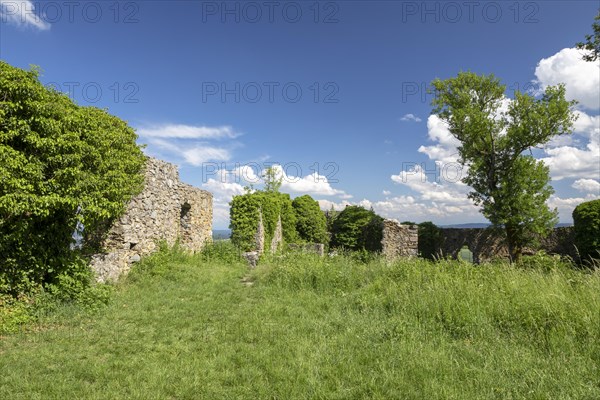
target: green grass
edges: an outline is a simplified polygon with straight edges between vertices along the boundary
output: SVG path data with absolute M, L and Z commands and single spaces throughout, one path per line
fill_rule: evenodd
M 94 313 L 80 311 L 77 307 L 65 307 L 41 319 L 30 331 L 4 336 L 0 342 L 0 399 L 74 398 L 101 399 L 477 399 L 600 399 L 600 273 L 571 270 L 548 258 L 533 260 L 530 269 L 500 265 L 473 266 L 451 262 L 404 261 L 390 265 L 375 259 L 367 265 L 346 257 L 320 258 L 307 255 L 292 255 L 266 260 L 250 275 L 246 266 L 224 248 L 215 248 L 191 258 L 176 252 L 161 253 L 137 266 L 127 280 L 118 285 L 108 306 Z

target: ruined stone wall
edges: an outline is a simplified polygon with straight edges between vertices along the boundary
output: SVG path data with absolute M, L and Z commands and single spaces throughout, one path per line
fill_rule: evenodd
M 402 257 L 413 257 L 418 255 L 418 227 L 410 225 L 403 225 L 394 220 L 385 219 L 383 223 L 382 253 L 387 259 L 392 260 Z
M 443 257 L 447 256 L 455 258 L 458 252 L 463 245 L 467 245 L 473 254 L 473 258 L 476 263 L 498 258 L 509 259 L 509 254 L 508 249 L 503 239 L 493 233 L 491 229 L 477 228 L 466 229 L 454 228 L 441 228 L 441 238 L 437 253 Z M 557 254 L 571 257 L 575 260 L 577 256 L 574 244 L 574 232 L 572 227 L 560 227 L 553 230 L 549 236 L 541 241 L 539 250 L 543 250 L 550 254 Z M 524 254 L 532 254 L 539 249 L 524 249 Z
M 163 240 L 172 246 L 179 237 L 181 246 L 193 252 L 199 250 L 212 238 L 212 197 L 210 193 L 180 182 L 177 167 L 164 161 L 148 158 L 145 171 L 144 190 L 128 204 L 124 215 L 112 224 L 105 238 L 99 245 L 105 252 L 92 256 L 91 266 L 99 282 L 114 281 L 129 271 L 132 263 L 139 261 L 141 257 L 152 253 L 156 248 L 157 242 Z

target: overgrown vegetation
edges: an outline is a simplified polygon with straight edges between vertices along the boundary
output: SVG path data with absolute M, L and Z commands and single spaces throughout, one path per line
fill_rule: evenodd
M 294 209 L 296 221 L 296 230 L 300 239 L 305 242 L 312 243 L 321 243 L 327 245 L 329 242 L 329 236 L 327 230 L 325 214 L 321 210 L 318 202 L 313 199 L 310 195 L 304 195 L 295 198 L 292 203 Z
M 581 258 L 582 262 L 589 262 L 593 259 L 600 260 L 600 199 L 579 204 L 574 210 L 572 214 L 574 223 L 575 237 L 575 242 Z
M 255 250 L 255 238 L 259 222 L 259 209 L 262 214 L 262 221 L 265 231 L 265 243 L 270 243 L 277 225 L 278 219 L 281 218 L 284 242 L 293 243 L 297 241 L 296 222 L 296 217 L 289 194 L 272 191 L 256 191 L 251 193 L 247 193 L 243 195 L 234 196 L 230 204 L 230 220 L 231 238 L 232 242 L 244 251 Z
M 353 250 L 367 250 L 374 251 L 381 250 L 382 228 L 382 223 L 383 219 L 372 210 L 368 210 L 360 206 L 348 206 L 337 215 L 333 221 L 331 231 L 332 236 L 331 241 L 332 246 Z
M 97 108 L 76 106 L 67 96 L 40 84 L 38 69 L 25 71 L 0 61 L 0 295 L 27 298 L 42 291 L 77 297 L 89 281 L 89 271 L 79 252 L 71 249 L 74 231 L 84 226 L 88 232 L 93 232 L 106 221 L 119 216 L 124 210 L 125 202 L 140 190 L 143 179 L 140 173 L 145 158 L 136 142 L 136 134 L 125 122 Z
M 269 258 L 249 276 L 247 266 L 239 260 L 238 250 L 228 242 L 221 242 L 192 257 L 167 248 L 137 264 L 128 278 L 117 287 L 110 305 L 94 314 L 67 309 L 41 319 L 33 332 L 5 336 L 0 342 L 0 398 L 20 399 L 41 398 L 209 398 L 362 399 L 366 398 L 441 399 L 573 398 L 589 399 L 600 398 L 600 271 L 574 270 L 560 260 L 542 255 L 523 258 L 523 268 L 501 264 L 476 266 L 445 261 L 434 263 L 423 260 L 399 261 L 391 265 L 376 258 L 366 264 L 345 256 L 325 257 L 295 254 Z

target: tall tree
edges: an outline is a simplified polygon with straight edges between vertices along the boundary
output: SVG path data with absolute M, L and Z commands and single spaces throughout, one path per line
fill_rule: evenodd
M 465 71 L 456 77 L 445 80 L 436 79 L 433 83 L 435 93 L 433 113 L 446 123 L 451 134 L 460 141 L 459 151 L 460 162 L 469 169 L 463 182 L 473 187 L 468 196 L 480 207 L 483 214 L 493 225 L 504 230 L 512 261 L 518 261 L 525 246 L 533 244 L 540 238 L 548 234 L 557 221 L 557 211 L 549 209 L 546 203 L 553 190 L 549 183 L 549 168 L 531 155 L 531 149 L 546 143 L 556 136 L 570 133 L 575 117 L 572 108 L 576 103 L 565 100 L 565 88 L 561 85 L 547 88 L 541 98 L 537 99 L 525 93 L 516 92 L 513 100 L 505 98 L 505 86 L 492 75 L 479 75 Z
M 576 44 L 576 47 L 581 50 L 587 50 L 589 53 L 583 55 L 583 60 L 590 62 L 597 61 L 600 57 L 600 9 L 595 18 L 596 23 L 595 21 L 592 25 L 593 30 L 593 34 L 587 35 L 585 37 L 587 42 L 580 42 Z

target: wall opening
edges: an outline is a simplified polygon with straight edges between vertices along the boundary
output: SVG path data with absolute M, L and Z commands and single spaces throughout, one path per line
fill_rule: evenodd
M 191 238 L 191 214 L 190 216 L 191 205 L 186 202 L 181 206 L 180 215 L 180 237 L 183 242 L 188 242 Z

